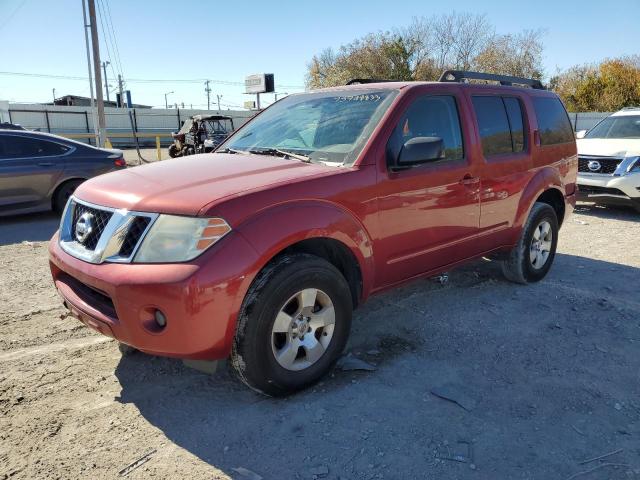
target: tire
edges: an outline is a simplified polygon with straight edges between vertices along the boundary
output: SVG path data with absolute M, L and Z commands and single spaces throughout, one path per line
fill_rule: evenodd
M 120 342 L 118 342 L 118 347 L 120 352 L 123 357 L 129 356 L 137 352 L 138 352 L 138 350 L 131 346 Z
M 350 332 L 352 312 L 352 301 L 349 287 L 343 275 L 330 263 L 319 257 L 306 254 L 283 255 L 264 268 L 254 281 L 245 298 L 239 317 L 230 359 L 230 363 L 240 380 L 255 391 L 272 396 L 281 396 L 292 393 L 313 384 L 329 371 L 344 349 Z
M 175 158 L 179 156 L 180 154 L 180 152 L 175 144 L 171 144 L 168 149 L 168 153 L 171 158 Z
M 545 203 L 536 202 L 532 208 L 517 245 L 510 251 L 507 259 L 502 262 L 502 270 L 505 277 L 512 282 L 523 284 L 531 283 L 539 281 L 546 276 L 554 260 L 558 239 L 559 227 L 556 213 L 552 207 Z M 545 233 L 547 225 L 551 236 Z M 537 240 L 534 236 L 537 236 L 543 240 Z
M 84 180 L 71 180 L 64 183 L 58 187 L 53 196 L 53 200 L 52 204 L 54 211 L 58 213 L 62 213 L 66 205 L 68 200 L 73 193 L 76 189 Z

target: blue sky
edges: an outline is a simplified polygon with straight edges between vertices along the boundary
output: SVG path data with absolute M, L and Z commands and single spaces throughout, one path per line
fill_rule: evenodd
M 396 2 L 374 0 L 360 1 L 276 1 L 138 0 L 96 0 L 97 4 L 109 2 L 124 77 L 131 79 L 194 79 L 194 83 L 160 82 L 129 82 L 134 102 L 159 106 L 164 104 L 164 92 L 173 91 L 168 100 L 200 108 L 207 105 L 204 87 L 197 79 L 242 82 L 247 73 L 274 72 L 279 92 L 293 92 L 303 89 L 306 66 L 313 55 L 330 46 L 335 48 L 367 33 L 408 25 L 413 17 L 461 11 L 486 14 L 498 33 L 509 33 L 527 29 L 545 29 L 544 65 L 548 77 L 560 68 L 619 55 L 640 53 L 640 0 L 581 1 L 541 0 L 533 2 L 459 0 L 455 2 L 415 0 Z M 87 70 L 82 22 L 81 0 L 0 0 L 0 71 L 87 77 Z M 89 95 L 88 81 L 77 80 L 19 77 L 0 74 L 0 100 L 21 101 L 50 101 L 54 87 L 57 95 L 70 94 Z M 212 94 L 222 94 L 222 105 L 235 106 L 251 98 L 243 93 L 243 86 L 211 83 Z M 102 45 L 101 56 L 108 60 L 108 50 Z M 273 95 L 264 95 L 267 103 L 273 99 Z M 107 75 L 114 77 L 110 67 Z

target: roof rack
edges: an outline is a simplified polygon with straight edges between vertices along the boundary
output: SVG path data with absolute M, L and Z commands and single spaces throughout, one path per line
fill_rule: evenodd
M 530 79 L 512 76 L 492 74 L 479 72 L 456 70 L 445 70 L 442 74 L 438 82 L 461 82 L 466 79 L 493 81 L 501 83 L 499 85 L 512 86 L 512 84 L 529 86 L 534 89 L 545 89 L 540 80 Z
M 345 85 L 370 84 L 368 83 L 379 83 L 396 82 L 400 80 L 374 79 L 360 78 L 356 78 L 348 81 Z

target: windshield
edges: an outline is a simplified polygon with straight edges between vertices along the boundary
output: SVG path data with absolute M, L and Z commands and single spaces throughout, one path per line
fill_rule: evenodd
M 604 119 L 585 135 L 585 138 L 601 138 L 605 139 L 626 138 L 640 138 L 640 115 L 623 115 L 619 116 L 611 116 Z
M 232 138 L 221 146 L 221 150 L 228 149 L 245 151 L 258 150 L 283 150 L 307 156 L 312 161 L 337 163 L 351 165 L 355 161 L 375 127 L 397 94 L 396 90 L 377 91 L 373 90 L 349 90 L 291 95 L 273 105 L 245 126 Z

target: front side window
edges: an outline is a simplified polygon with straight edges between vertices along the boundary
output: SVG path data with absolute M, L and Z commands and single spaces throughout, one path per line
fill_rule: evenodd
M 606 118 L 599 123 L 585 135 L 585 138 L 601 138 L 605 139 L 626 138 L 640 138 L 640 115 L 622 115 L 620 116 L 610 116 Z
M 440 95 L 430 95 L 418 98 L 409 107 L 398 123 L 388 142 L 387 149 L 388 159 L 397 158 L 404 143 L 413 138 L 420 137 L 437 137 L 442 139 L 444 146 L 444 160 L 460 160 L 464 157 L 463 144 L 460 123 L 456 102 L 454 96 Z
M 232 138 L 221 146 L 219 150 L 230 149 L 254 152 L 266 151 L 276 149 L 297 153 L 309 157 L 311 161 L 338 163 L 348 165 L 353 164 L 376 126 L 397 94 L 397 90 L 386 90 L 380 91 L 363 89 L 322 92 L 291 95 L 275 104 L 239 130 Z
M 533 97 L 533 103 L 537 119 L 541 145 L 548 145 L 561 144 L 575 141 L 573 129 L 565 109 L 559 99 L 554 97 Z
M 2 135 L 0 138 L 0 158 L 25 158 L 62 155 L 68 151 L 69 147 L 53 142 L 45 140 L 33 138 L 14 135 Z

